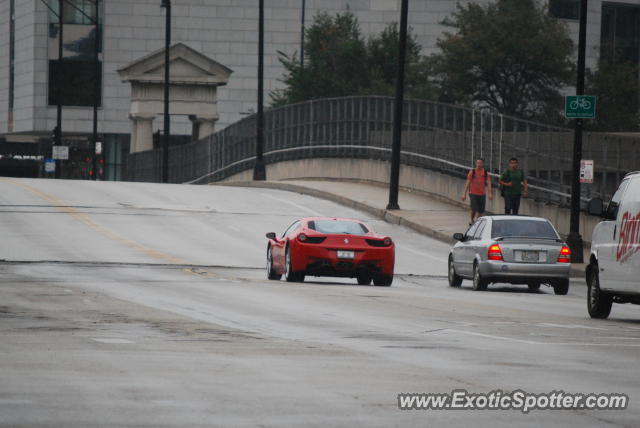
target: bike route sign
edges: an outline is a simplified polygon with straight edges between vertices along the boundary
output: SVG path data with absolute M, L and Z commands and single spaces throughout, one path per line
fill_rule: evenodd
M 582 95 L 580 96 L 565 96 L 565 117 L 575 119 L 595 119 L 596 101 L 596 96 Z

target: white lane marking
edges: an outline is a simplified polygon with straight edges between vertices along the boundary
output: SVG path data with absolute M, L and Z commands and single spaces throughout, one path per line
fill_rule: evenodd
M 277 197 L 269 194 L 265 194 L 263 195 L 267 197 L 290 205 L 307 212 L 312 214 L 316 216 L 321 216 L 321 214 L 316 211 L 304 206 L 288 200 L 280 198 Z
M 474 336 L 494 339 L 501 340 L 511 341 L 515 342 L 528 344 L 533 345 L 537 345 L 543 343 L 543 342 L 532 341 L 507 337 L 499 336 L 467 331 L 451 329 L 447 329 L 447 331 Z
M 109 344 L 132 344 L 136 342 L 134 342 L 129 340 L 116 338 L 93 338 L 91 339 L 97 342 Z
M 401 245 L 396 244 L 397 248 L 404 251 L 405 250 L 420 256 L 425 256 L 428 258 L 430 258 L 439 262 L 446 263 L 446 258 L 437 257 L 425 252 L 417 250 L 415 250 L 409 247 Z
M 442 331 L 448 332 L 446 331 L 457 333 L 474 336 L 515 342 L 533 345 L 544 345 L 567 346 L 594 346 L 617 347 L 640 347 L 640 344 L 616 343 L 597 343 L 575 342 L 548 342 L 532 341 L 514 338 L 499 336 L 453 329 L 446 329 Z
M 609 330 L 605 328 L 595 327 L 586 326 L 574 324 L 565 324 L 543 323 L 539 323 L 538 326 L 551 327 L 563 328 L 572 329 L 580 329 L 599 330 L 606 331 Z

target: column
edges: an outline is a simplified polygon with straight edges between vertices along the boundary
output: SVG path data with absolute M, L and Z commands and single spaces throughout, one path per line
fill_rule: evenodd
M 153 149 L 153 121 L 157 115 L 154 114 L 130 114 L 130 118 L 132 122 L 131 148 L 130 153 L 145 151 Z

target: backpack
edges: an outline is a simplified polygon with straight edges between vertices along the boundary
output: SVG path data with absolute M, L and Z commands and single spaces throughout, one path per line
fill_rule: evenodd
M 485 171 L 484 178 L 484 184 L 486 187 L 487 181 L 488 173 L 485 168 L 484 173 Z M 471 170 L 472 176 L 472 180 L 475 179 L 476 172 L 476 168 L 475 168 Z

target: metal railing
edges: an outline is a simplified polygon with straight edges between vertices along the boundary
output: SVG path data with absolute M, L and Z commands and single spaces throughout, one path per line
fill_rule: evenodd
M 401 160 L 403 164 L 426 168 L 464 177 L 476 157 L 483 157 L 488 169 L 495 175 L 504 170 L 509 158 L 517 156 L 530 184 L 530 196 L 539 200 L 564 206 L 569 203 L 573 133 L 571 129 L 551 126 L 475 109 L 421 100 L 405 100 Z M 366 96 L 313 100 L 265 111 L 265 160 L 267 164 L 295 159 L 343 157 L 388 160 L 391 154 L 393 97 Z M 206 183 L 218 181 L 253 167 L 255 159 L 255 116 L 250 116 L 202 140 L 170 149 L 169 180 L 175 183 Z M 595 179 L 593 185 L 583 185 L 583 199 L 597 195 L 609 197 L 627 172 L 640 169 L 639 156 L 640 138 L 597 133 L 584 133 L 583 158 L 595 160 Z M 160 182 L 161 176 L 161 153 L 156 150 L 131 154 L 128 161 L 128 180 Z

